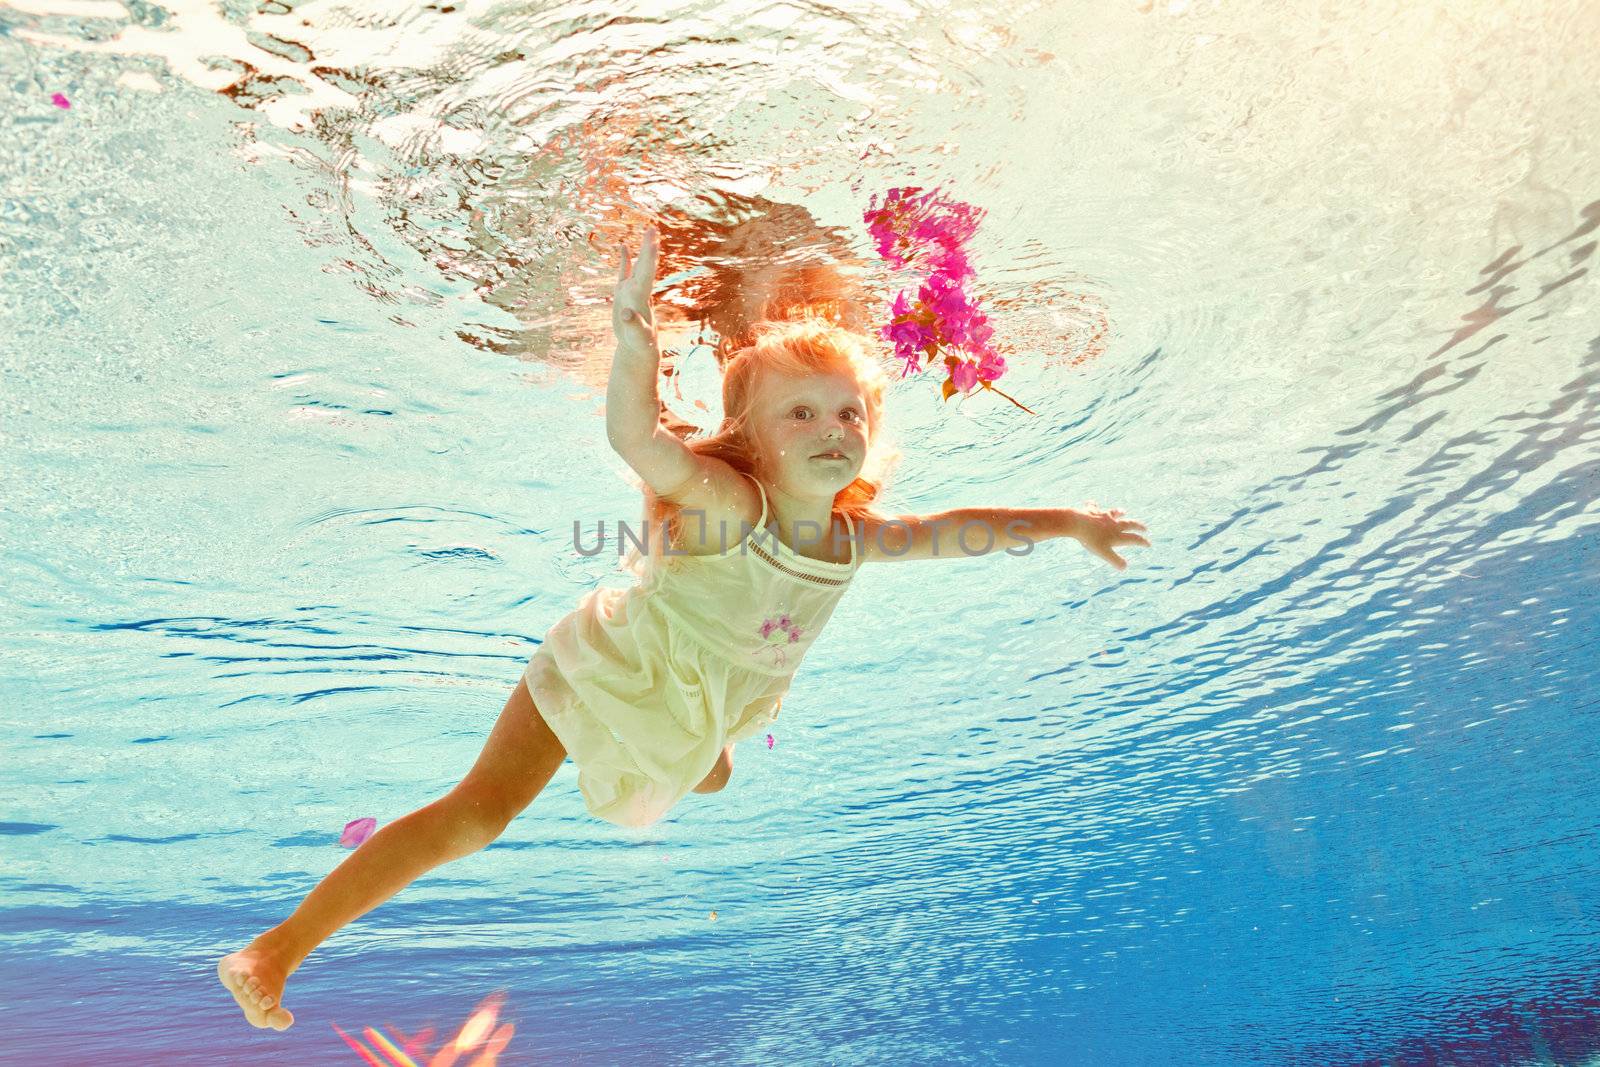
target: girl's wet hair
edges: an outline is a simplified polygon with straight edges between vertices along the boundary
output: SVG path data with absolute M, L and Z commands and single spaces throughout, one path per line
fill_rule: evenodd
M 888 473 L 900 455 L 883 432 L 883 403 L 889 379 L 868 338 L 841 326 L 822 314 L 806 311 L 789 320 L 758 322 L 751 332 L 752 342 L 732 352 L 723 365 L 722 395 L 724 418 L 714 433 L 685 441 L 692 453 L 718 458 L 739 472 L 762 478 L 753 433 L 753 406 L 768 372 L 798 377 L 819 373 L 842 373 L 853 377 L 860 387 L 866 408 L 868 450 L 859 475 L 835 496 L 834 509 L 856 520 L 869 515 L 883 518 L 872 505 L 882 492 Z M 659 557 L 664 543 L 662 531 L 675 538 L 681 527 L 678 504 L 660 499 L 648 486 L 644 486 L 644 516 L 649 535 L 649 556 Z M 634 568 L 641 557 L 630 549 L 629 566 Z M 741 531 L 730 531 L 729 548 Z

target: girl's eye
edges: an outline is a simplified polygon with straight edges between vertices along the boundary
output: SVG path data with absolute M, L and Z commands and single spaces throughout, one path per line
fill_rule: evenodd
M 862 421 L 864 417 L 858 410 L 852 407 L 844 409 L 844 413 L 853 417 L 855 421 Z M 809 408 L 803 406 L 792 409 L 791 415 L 796 416 L 802 412 L 809 414 Z

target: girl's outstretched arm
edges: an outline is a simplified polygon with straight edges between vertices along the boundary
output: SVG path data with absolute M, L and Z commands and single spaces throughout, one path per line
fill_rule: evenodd
M 662 425 L 658 389 L 660 355 L 651 300 L 658 257 L 658 235 L 653 228 L 647 231 L 639 257 L 630 270 L 628 251 L 624 246 L 613 301 L 613 324 L 618 343 L 610 374 L 606 407 L 608 443 L 658 496 L 724 524 L 737 520 L 751 505 L 743 502 L 750 493 L 745 480 L 722 460 L 697 455 L 676 435 Z
M 990 507 L 962 508 L 927 516 L 903 515 L 891 519 L 863 518 L 860 525 L 863 562 L 943 558 L 965 558 L 1003 551 L 1013 556 L 1028 555 L 1038 541 L 1061 537 L 1075 537 L 1083 546 L 1121 571 L 1127 562 L 1115 549 L 1130 545 L 1149 546 L 1148 540 L 1135 531 L 1146 531 L 1143 524 L 1125 517 L 1120 509 L 1107 511 L 1091 505 L 1087 510 L 1064 508 L 1024 508 Z

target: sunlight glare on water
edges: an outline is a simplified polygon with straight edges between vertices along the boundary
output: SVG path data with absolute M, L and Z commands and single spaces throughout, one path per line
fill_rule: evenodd
M 11 1062 L 257 1062 L 358 1062 L 329 1024 L 454 1032 L 495 989 L 514 1028 L 504 1063 L 1570 1064 L 1599 1054 L 1596 546 L 1600 360 L 1597 6 L 1569 0 L 1410 5 L 758 3 L 592 4 L 10 0 L 0 6 L 0 695 L 0 1003 Z M 1117 573 L 1066 541 L 1030 554 L 865 568 L 802 669 L 768 744 L 741 745 L 729 789 L 687 799 L 656 827 L 624 831 L 585 812 L 571 764 L 494 846 L 432 873 L 328 941 L 289 983 L 294 1029 L 253 1031 L 215 983 L 215 959 L 284 917 L 337 861 L 347 821 L 398 819 L 461 779 L 539 638 L 595 584 L 626 584 L 615 559 L 574 553 L 572 523 L 637 521 L 640 495 L 605 439 L 616 247 L 658 224 L 665 252 L 657 298 L 667 342 L 686 352 L 728 281 L 813 255 L 844 262 L 882 305 L 895 289 L 860 224 L 869 196 L 903 185 L 939 187 L 987 212 L 970 251 L 1022 411 L 982 392 L 944 405 L 927 377 L 895 382 L 887 416 L 902 458 L 882 503 L 895 514 L 987 505 L 1120 507 L 1149 525 L 1153 544 Z M 687 356 L 666 403 L 681 420 L 714 426 L 720 406 L 713 361 Z

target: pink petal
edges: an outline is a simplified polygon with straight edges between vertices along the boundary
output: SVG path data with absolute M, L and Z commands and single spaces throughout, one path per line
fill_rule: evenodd
M 978 363 L 977 376 L 982 381 L 993 381 L 1002 375 L 1006 368 L 1005 360 L 997 355 L 987 356 Z
M 351 848 L 359 847 L 376 828 L 376 819 L 371 817 L 365 817 L 353 820 L 346 824 L 340 838 L 340 845 Z
M 56 107 L 63 109 L 70 109 L 71 103 L 64 94 L 57 92 L 52 95 L 51 100 Z
M 775 744 L 775 740 L 773 735 L 769 734 L 766 736 L 767 744 L 769 750 L 773 748 Z

